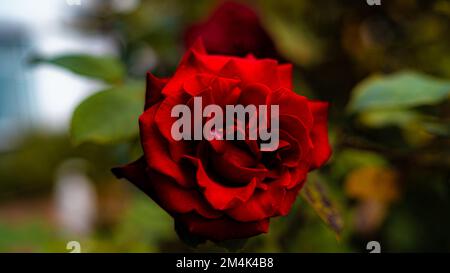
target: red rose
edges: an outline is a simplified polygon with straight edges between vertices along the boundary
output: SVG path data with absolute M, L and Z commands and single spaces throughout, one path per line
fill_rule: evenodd
M 200 37 L 203 39 L 206 50 L 211 54 L 218 54 L 238 56 L 245 56 L 250 53 L 259 58 L 271 58 L 280 59 L 272 40 L 262 26 L 259 17 L 253 10 L 246 6 L 235 2 L 228 1 L 218 7 L 207 21 L 189 27 L 186 31 L 184 37 L 185 46 L 188 48 Z
M 123 167 L 112 169 L 116 176 L 126 178 L 146 193 L 175 219 L 177 224 L 182 226 L 192 235 L 216 241 L 249 237 L 268 231 L 270 218 L 288 213 L 305 181 L 308 172 L 324 164 L 331 154 L 327 131 L 327 103 L 309 100 L 292 91 L 292 67 L 288 64 L 279 65 L 275 60 L 208 55 L 199 41 L 186 53 L 172 79 L 159 79 L 151 74 L 147 74 L 147 94 L 144 112 L 139 119 L 144 156 L 135 162 Z M 219 105 L 279 105 L 279 147 L 273 151 L 261 151 L 256 140 L 235 141 L 223 140 L 187 140 L 175 141 L 171 135 L 171 127 L 176 120 L 171 114 L 171 109 L 176 105 L 192 106 L 193 97 L 202 97 L 204 102 Z

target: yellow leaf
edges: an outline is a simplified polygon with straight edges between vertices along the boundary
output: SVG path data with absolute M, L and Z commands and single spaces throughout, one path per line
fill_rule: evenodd
M 343 219 L 334 202 L 331 198 L 325 184 L 320 181 L 317 176 L 311 175 L 308 180 L 301 192 L 301 195 L 313 209 L 326 225 L 333 231 L 334 231 L 338 239 L 343 229 Z
M 353 171 L 346 177 L 345 190 L 348 196 L 361 200 L 374 200 L 386 204 L 390 203 L 398 199 L 400 194 L 398 186 L 398 176 L 396 172 L 390 168 L 378 166 L 368 166 L 360 168 Z

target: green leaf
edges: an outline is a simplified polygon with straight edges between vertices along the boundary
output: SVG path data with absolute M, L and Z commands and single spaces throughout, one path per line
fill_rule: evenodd
M 324 46 L 315 34 L 299 17 L 293 17 L 285 16 L 285 13 L 276 10 L 276 5 L 270 1 L 261 3 L 261 11 L 263 15 L 261 19 L 264 26 L 271 36 L 279 52 L 285 57 L 298 65 L 305 66 L 316 64 L 321 60 L 323 54 Z M 292 3 L 294 9 L 296 4 Z
M 80 54 L 69 54 L 47 59 L 38 58 L 33 62 L 44 62 L 59 66 L 80 75 L 97 79 L 103 80 L 110 83 L 120 83 L 123 79 L 125 75 L 125 71 L 124 67 L 118 59 L 112 56 L 95 56 Z
M 372 76 L 357 85 L 353 91 L 352 97 L 348 108 L 351 113 L 355 113 L 370 110 L 407 108 L 425 105 L 430 105 L 438 103 L 448 98 L 450 94 L 450 82 L 414 72 L 409 71 L 405 71 L 386 76 Z
M 341 179 L 347 175 L 350 172 L 355 169 L 368 166 L 387 166 L 388 162 L 383 156 L 374 152 L 364 150 L 360 150 L 347 148 L 341 151 L 335 153 L 333 161 L 334 162 L 331 166 L 334 179 Z
M 130 139 L 137 136 L 138 132 L 138 116 L 143 112 L 144 96 L 144 85 L 140 83 L 133 83 L 124 86 L 112 88 L 104 91 L 101 91 L 89 97 L 78 106 L 73 115 L 71 126 L 71 133 L 72 139 L 75 144 L 79 144 L 85 142 L 93 142 L 102 144 L 119 142 L 123 140 Z
M 310 175 L 307 182 L 301 192 L 301 195 L 314 210 L 317 214 L 328 227 L 335 233 L 338 238 L 342 232 L 343 228 L 343 221 L 342 217 L 334 203 L 329 196 L 329 192 L 326 187 L 319 179 L 318 175 Z
M 366 126 L 372 128 L 380 128 L 388 126 L 397 126 L 401 128 L 413 122 L 418 122 L 422 118 L 420 114 L 414 111 L 410 110 L 398 109 L 393 110 L 376 110 L 363 112 L 359 117 L 360 122 Z
M 114 229 L 113 238 L 107 236 L 108 245 L 115 244 L 122 246 L 127 246 L 134 251 L 153 252 L 158 251 L 159 246 L 162 242 L 169 241 L 176 237 L 173 227 L 173 219 L 155 203 L 150 200 L 143 192 L 137 190 L 132 193 L 127 204 L 128 208 L 124 211 L 120 221 Z M 104 251 L 111 251 L 110 247 Z M 103 250 L 95 250 L 101 252 Z
M 433 135 L 445 137 L 450 137 L 450 124 L 447 122 L 439 122 L 433 121 L 435 122 L 429 121 L 431 122 L 424 122 L 423 125 L 424 129 L 429 133 Z

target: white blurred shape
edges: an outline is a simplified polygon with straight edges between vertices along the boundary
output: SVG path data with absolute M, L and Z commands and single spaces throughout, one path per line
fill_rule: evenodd
M 97 211 L 97 201 L 95 189 L 85 173 L 85 162 L 79 159 L 71 159 L 61 164 L 57 173 L 57 178 L 54 195 L 55 201 L 56 216 L 61 230 L 63 234 L 72 235 L 85 236 L 91 233 L 94 227 Z
M 111 3 L 115 11 L 125 13 L 132 11 L 138 7 L 140 3 L 140 0 L 112 0 Z

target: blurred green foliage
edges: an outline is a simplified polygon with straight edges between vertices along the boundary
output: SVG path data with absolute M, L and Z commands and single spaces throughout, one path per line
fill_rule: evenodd
M 397 110 L 402 109 L 415 107 L 423 105 L 433 105 L 448 99 L 450 95 L 450 81 L 445 81 L 424 76 L 418 73 L 408 72 L 402 72 L 384 77 L 374 77 L 366 80 L 359 84 L 353 92 L 353 96 L 349 104 L 349 110 L 352 112 L 366 112 L 370 110 L 377 110 L 379 111 L 393 109 Z
M 107 143 L 115 143 L 120 141 L 127 140 L 137 137 L 138 133 L 137 120 L 144 107 L 144 102 L 145 84 L 136 82 L 110 88 L 110 89 L 98 92 L 81 103 L 76 110 L 73 115 L 71 126 L 71 136 L 76 145 L 84 142 Z
M 60 66 L 73 72 L 83 76 L 99 79 L 112 83 L 117 83 L 122 81 L 125 73 L 122 63 L 116 58 L 112 56 L 94 56 L 79 54 L 74 54 L 72 55 L 65 55 L 47 59 L 42 59 L 38 57 L 31 61 L 35 63 L 44 62 Z
M 112 165 L 116 164 L 123 157 L 124 151 L 128 151 L 128 145 L 123 145 L 119 147 L 109 145 L 102 145 L 86 144 L 76 147 L 71 144 L 68 136 L 42 132 L 31 132 L 20 140 L 16 149 L 0 153 L 0 179 L 1 183 L 0 200 L 3 201 L 20 197 L 34 196 L 47 193 L 51 190 L 56 176 L 56 172 L 61 163 L 66 160 L 72 158 L 83 158 L 88 161 L 87 172 L 92 179 L 99 181 L 105 180 L 105 178 L 112 177 L 109 171 Z

